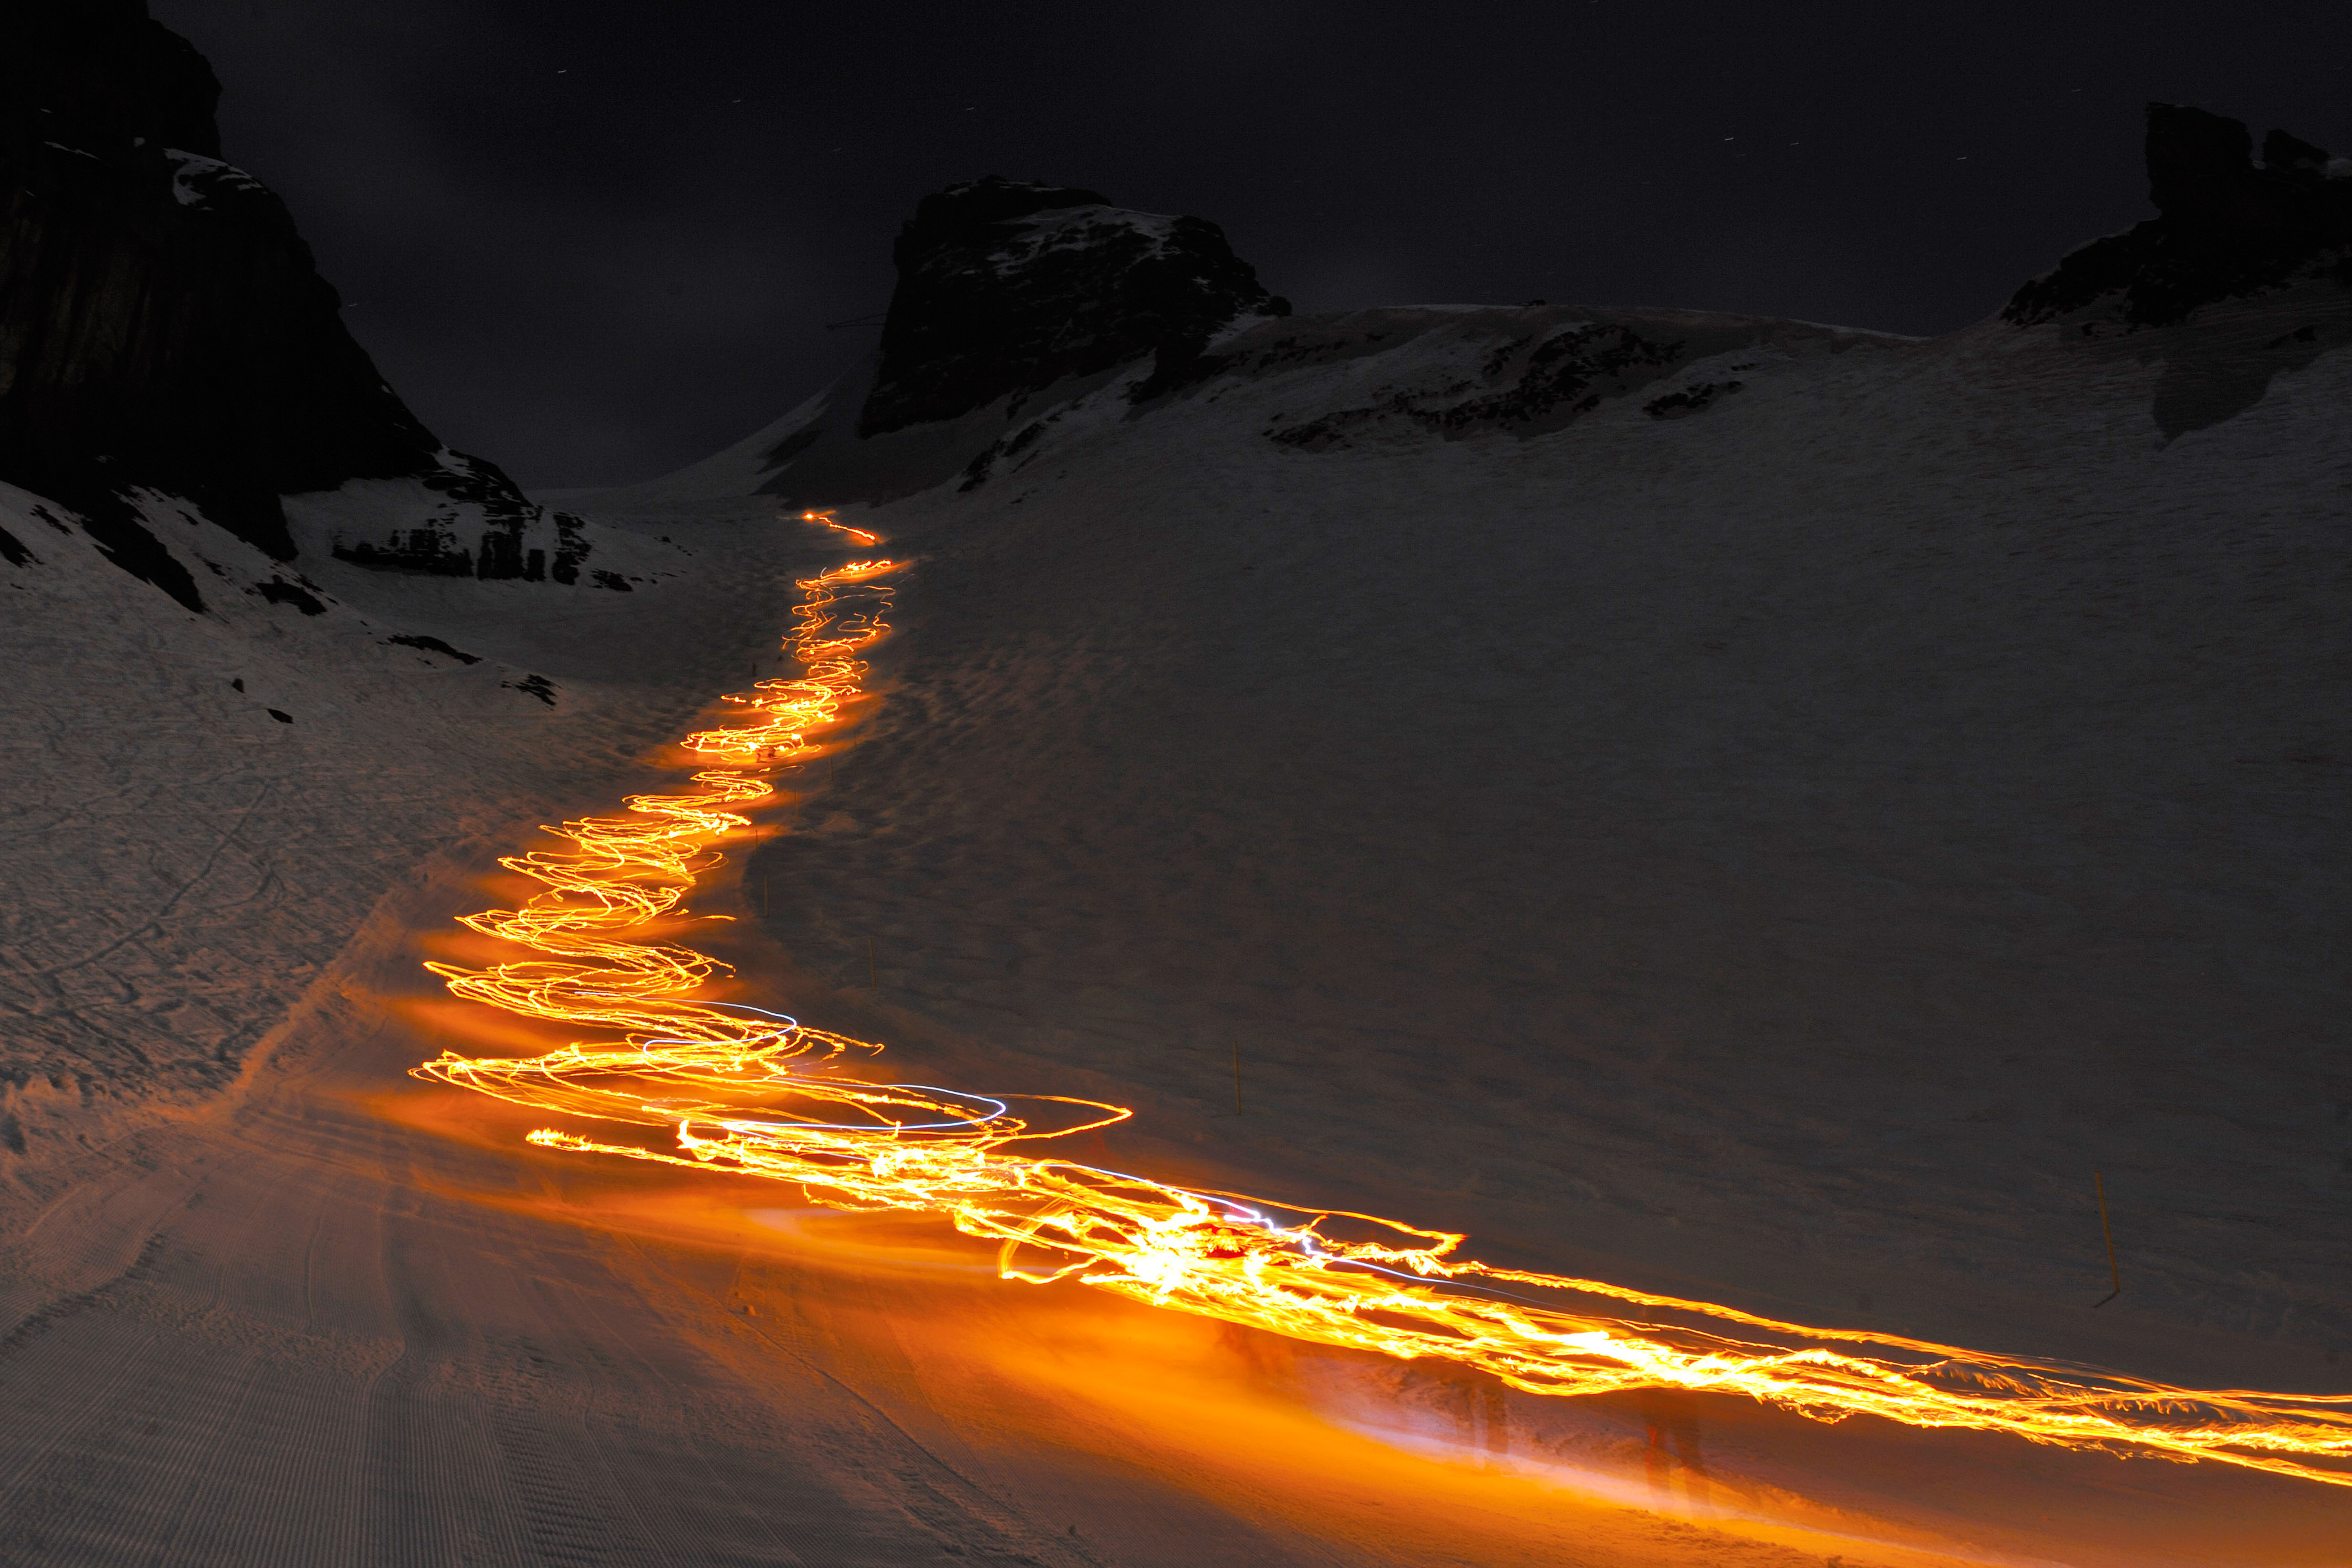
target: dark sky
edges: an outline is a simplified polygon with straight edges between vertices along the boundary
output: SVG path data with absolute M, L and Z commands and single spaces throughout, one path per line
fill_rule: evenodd
M 887 303 L 890 238 L 922 193 L 989 172 L 1092 186 L 1128 206 L 1209 216 L 1300 310 L 1430 301 L 1658 304 L 1750 311 L 1926 334 L 1969 323 L 2073 245 L 2148 215 L 2138 153 L 2142 100 L 2183 100 L 2352 152 L 2352 5 L 1871 0 L 1871 4 L 1574 0 L 1538 5 L 1247 0 L 801 4 L 773 0 L 154 0 L 153 12 L 207 53 L 223 80 L 226 154 L 282 191 L 384 373 L 445 441 L 502 462 L 527 486 L 628 482 L 703 456 L 774 418 L 864 351 L 873 328 L 824 329 Z

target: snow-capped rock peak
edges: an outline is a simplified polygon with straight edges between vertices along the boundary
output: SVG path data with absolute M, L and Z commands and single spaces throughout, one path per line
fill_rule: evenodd
M 1286 314 L 1287 305 L 1268 294 L 1216 225 L 1202 219 L 1118 208 L 1099 192 L 992 177 L 950 186 L 922 200 L 893 247 L 899 277 L 881 339 L 879 371 L 858 420 L 861 437 L 957 417 L 1004 396 L 1090 375 L 1146 356 L 1187 358 L 1218 329 L 1244 314 Z

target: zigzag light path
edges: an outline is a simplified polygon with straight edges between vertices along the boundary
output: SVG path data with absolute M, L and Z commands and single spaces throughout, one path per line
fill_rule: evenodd
M 1535 1395 L 1576 1396 L 1660 1386 L 1740 1395 L 1826 1421 L 1864 1414 L 1910 1425 L 2005 1433 L 2041 1443 L 2236 1465 L 2328 1484 L 2352 1485 L 2352 1397 L 2181 1389 L 2056 1362 L 1996 1357 L 1882 1333 L 1821 1329 L 1589 1281 L 1492 1267 L 1457 1254 L 1464 1238 L 1377 1218 L 1185 1188 L 1052 1155 L 1053 1142 L 1129 1118 L 1118 1105 L 1055 1096 L 992 1096 L 842 1075 L 841 1058 L 882 1049 L 757 1009 L 698 997 L 728 967 L 687 946 L 646 939 L 719 858 L 712 843 L 751 823 L 736 808 L 773 797 L 769 773 L 820 752 L 815 739 L 863 690 L 864 650 L 886 634 L 892 561 L 869 559 L 804 578 L 789 650 L 803 672 L 728 697 L 749 711 L 745 724 L 692 734 L 684 746 L 721 764 L 693 774 L 693 792 L 630 797 L 628 815 L 583 819 L 550 830 L 575 849 L 509 857 L 500 863 L 544 886 L 520 907 L 465 916 L 465 925 L 536 955 L 483 968 L 431 964 L 457 996 L 595 1036 L 531 1059 L 444 1055 L 414 1072 L 578 1121 L 659 1131 L 633 1143 L 548 1128 L 529 1135 L 542 1146 L 775 1179 L 837 1209 L 927 1212 L 999 1245 L 1003 1276 L 1035 1282 L 1068 1278 L 1139 1301 L 1327 1344 L 1465 1364 Z M 870 547 L 877 538 L 813 512 L 803 517 Z

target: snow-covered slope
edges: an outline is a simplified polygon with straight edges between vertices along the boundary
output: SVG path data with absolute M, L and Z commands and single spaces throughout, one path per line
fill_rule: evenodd
M 2352 925 L 2344 793 L 2352 758 L 2352 293 L 2324 281 L 2206 308 L 2190 324 L 2113 336 L 1996 322 L 1934 342 L 1678 313 L 1444 308 L 1263 323 L 1213 350 L 1181 390 L 1134 402 L 1147 366 L 1024 424 L 963 478 L 841 516 L 912 557 L 880 710 L 809 821 L 755 862 L 782 947 L 914 1051 L 929 1082 L 1101 1095 L 1141 1111 L 1108 1150 L 1130 1166 L 1474 1232 L 1478 1249 L 1767 1310 L 2234 1386 L 2340 1388 L 2352 1327 L 2352 1090 L 2342 933 Z M 2109 1285 L 2093 1176 L 2110 1202 L 2125 1296 L 2094 1313 Z M 1511 1418 L 1537 1435 L 1566 1414 L 1515 1400 Z
M 394 479 L 289 500 L 301 556 L 287 566 L 173 498 L 139 493 L 148 582 L 110 559 L 104 536 L 54 502 L 0 486 L 0 1182 L 23 1181 L 169 1107 L 194 1108 L 235 1082 L 383 894 L 436 855 L 504 848 L 530 812 L 593 804 L 626 768 L 782 627 L 774 575 L 747 569 L 741 549 L 722 567 L 660 539 L 575 524 L 570 533 L 591 571 L 606 571 L 630 591 L 375 570 L 334 557 L 331 539 L 435 515 L 417 483 Z
M 291 567 L 152 493 L 133 497 L 160 556 L 142 582 L 105 557 L 136 546 L 21 492 L 0 493 L 9 779 L 0 928 L 0 1507 L 56 1561 L 319 1561 L 339 1542 L 429 1559 L 1270 1563 L 2333 1563 L 2347 1528 L 2343 1489 L 1762 1414 L 1730 1397 L 1566 1401 L 1008 1285 L 936 1228 L 813 1215 L 760 1191 L 524 1150 L 500 1106 L 383 1102 L 437 1025 L 411 939 L 492 898 L 467 884 L 547 812 L 609 808 L 648 748 L 773 654 L 806 543 L 775 512 L 832 503 L 907 559 L 871 717 L 738 883 L 714 877 L 697 914 L 762 914 L 719 935 L 751 988 L 820 1024 L 891 1041 L 904 1077 L 1134 1103 L 1093 1155 L 1127 1167 L 1469 1231 L 1482 1257 L 2202 1385 L 2343 1390 L 2352 1333 L 2352 1077 L 2344 1055 L 2352 573 L 2352 301 L 2326 247 L 2252 275 L 2170 214 L 2021 314 L 1936 340 L 1674 310 L 1447 306 L 1286 319 L 1207 290 L 1178 337 L 1111 315 L 1075 359 L 1042 353 L 937 417 L 872 429 L 881 361 L 734 450 L 669 479 L 517 517 L 402 479 L 293 498 Z M 2197 262 L 2185 312 L 2154 320 L 2128 286 L 2137 254 Z M 2125 1292 L 2109 1290 L 2093 1173 L 2108 1197 Z M 2282 176 L 2294 200 L 2336 201 L 2306 160 Z
M 0 1186 L 36 1182 L 62 1157 L 166 1110 L 203 1105 L 236 1082 L 382 894 L 426 855 L 530 809 L 568 767 L 609 769 L 651 734 L 644 710 L 678 711 L 657 670 L 697 667 L 702 649 L 614 660 L 613 640 L 661 639 L 682 607 L 637 591 L 691 570 L 677 548 L 596 529 L 526 500 L 495 465 L 446 450 L 406 408 L 353 340 L 285 204 L 258 180 L 220 160 L 216 79 L 192 46 L 149 17 L 142 0 L 37 1 L 0 12 L 0 653 L 7 788 L 0 820 Z
M 2318 1381 L 2352 1333 L 2344 1024 L 2346 629 L 2352 374 L 2344 291 L 2314 284 L 2115 341 L 1997 323 L 1933 343 L 1666 311 L 1398 310 L 1263 324 L 1213 350 L 1191 385 L 1138 405 L 1129 381 L 1048 409 L 973 476 L 844 517 L 917 555 L 888 699 L 819 821 L 766 852 L 781 936 L 816 972 L 863 984 L 871 941 L 885 999 L 966 1040 L 988 1083 L 1139 1098 L 1142 1135 L 1198 1145 L 1290 1190 L 1496 1236 L 1559 1262 L 1588 1259 L 1904 1329 L 2081 1354 L 2157 1318 L 2224 1337 L 2171 1343 L 2169 1374 L 2221 1375 L 2234 1333 L 2274 1341 L 2261 1376 Z M 2283 339 L 2256 403 L 2215 423 L 2167 435 L 2174 385 Z M 2130 1311 L 2072 1320 L 2105 1288 L 2092 1172 L 2114 1199 Z M 1247 1113 L 1230 1117 L 1234 1046 L 1241 1046 Z
M 1136 1099 L 1139 1148 L 1283 1190 L 1477 1233 L 1545 1260 L 1937 1337 L 2101 1360 L 2180 1380 L 2325 1385 L 2352 1342 L 2352 1084 L 2339 933 L 2352 924 L 2341 798 L 2352 755 L 2351 316 L 2324 154 L 2255 171 L 2237 122 L 2156 105 L 2147 146 L 2161 215 L 2028 287 L 2004 317 L 1936 341 L 1679 310 L 1444 307 L 1236 321 L 1201 344 L 872 439 L 856 434 L 871 371 L 688 476 L 576 503 L 613 516 L 701 517 L 826 503 L 917 558 L 887 701 L 820 817 L 763 855 L 778 936 L 815 975 L 880 993 L 972 1082 Z M 2292 246 L 2237 222 L 2239 186 L 2313 218 Z M 2128 1305 L 2088 1316 L 2107 1276 L 2093 1176 L 2111 1197 Z M 2146 270 L 2162 273 L 2168 313 L 2146 308 Z M 873 441 L 934 444 L 900 462 Z

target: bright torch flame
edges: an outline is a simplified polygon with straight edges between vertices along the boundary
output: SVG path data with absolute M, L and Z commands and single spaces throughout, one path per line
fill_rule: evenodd
M 773 796 L 761 768 L 797 763 L 863 687 L 862 651 L 885 634 L 892 561 L 873 559 L 804 578 L 789 650 L 805 672 L 727 698 L 751 710 L 750 723 L 690 735 L 686 747 L 728 764 L 693 775 L 698 791 L 630 797 L 628 816 L 587 818 L 553 830 L 576 853 L 529 852 L 500 863 L 546 885 L 520 908 L 467 915 L 465 925 L 541 955 L 479 969 L 432 963 L 457 995 L 527 1017 L 597 1029 L 603 1037 L 523 1060 L 444 1055 L 413 1071 L 549 1113 L 667 1131 L 658 1146 L 541 1129 L 530 1143 L 782 1181 L 833 1208 L 937 1213 L 967 1234 L 997 1241 L 1004 1277 L 1039 1282 L 1066 1277 L 1134 1300 L 1326 1344 L 1464 1364 L 1535 1395 L 1573 1396 L 1664 1386 L 1743 1395 L 1824 1421 L 1863 1413 L 1913 1426 L 2004 1432 L 2036 1442 L 2227 1463 L 2330 1484 L 2352 1484 L 2352 1396 L 2185 1390 L 2052 1361 L 1994 1357 L 1889 1333 L 1823 1330 L 1591 1281 L 1494 1267 L 1455 1255 L 1463 1237 L 1342 1211 L 1307 1209 L 1159 1181 L 1042 1154 L 1038 1145 L 1129 1119 L 1126 1108 L 1056 1096 L 997 1097 L 836 1075 L 836 1059 L 881 1047 L 802 1025 L 782 1014 L 696 997 L 729 967 L 685 946 L 631 938 L 667 917 L 717 857 L 710 843 L 751 821 L 728 808 Z M 875 537 L 813 512 L 803 518 L 873 545 Z

